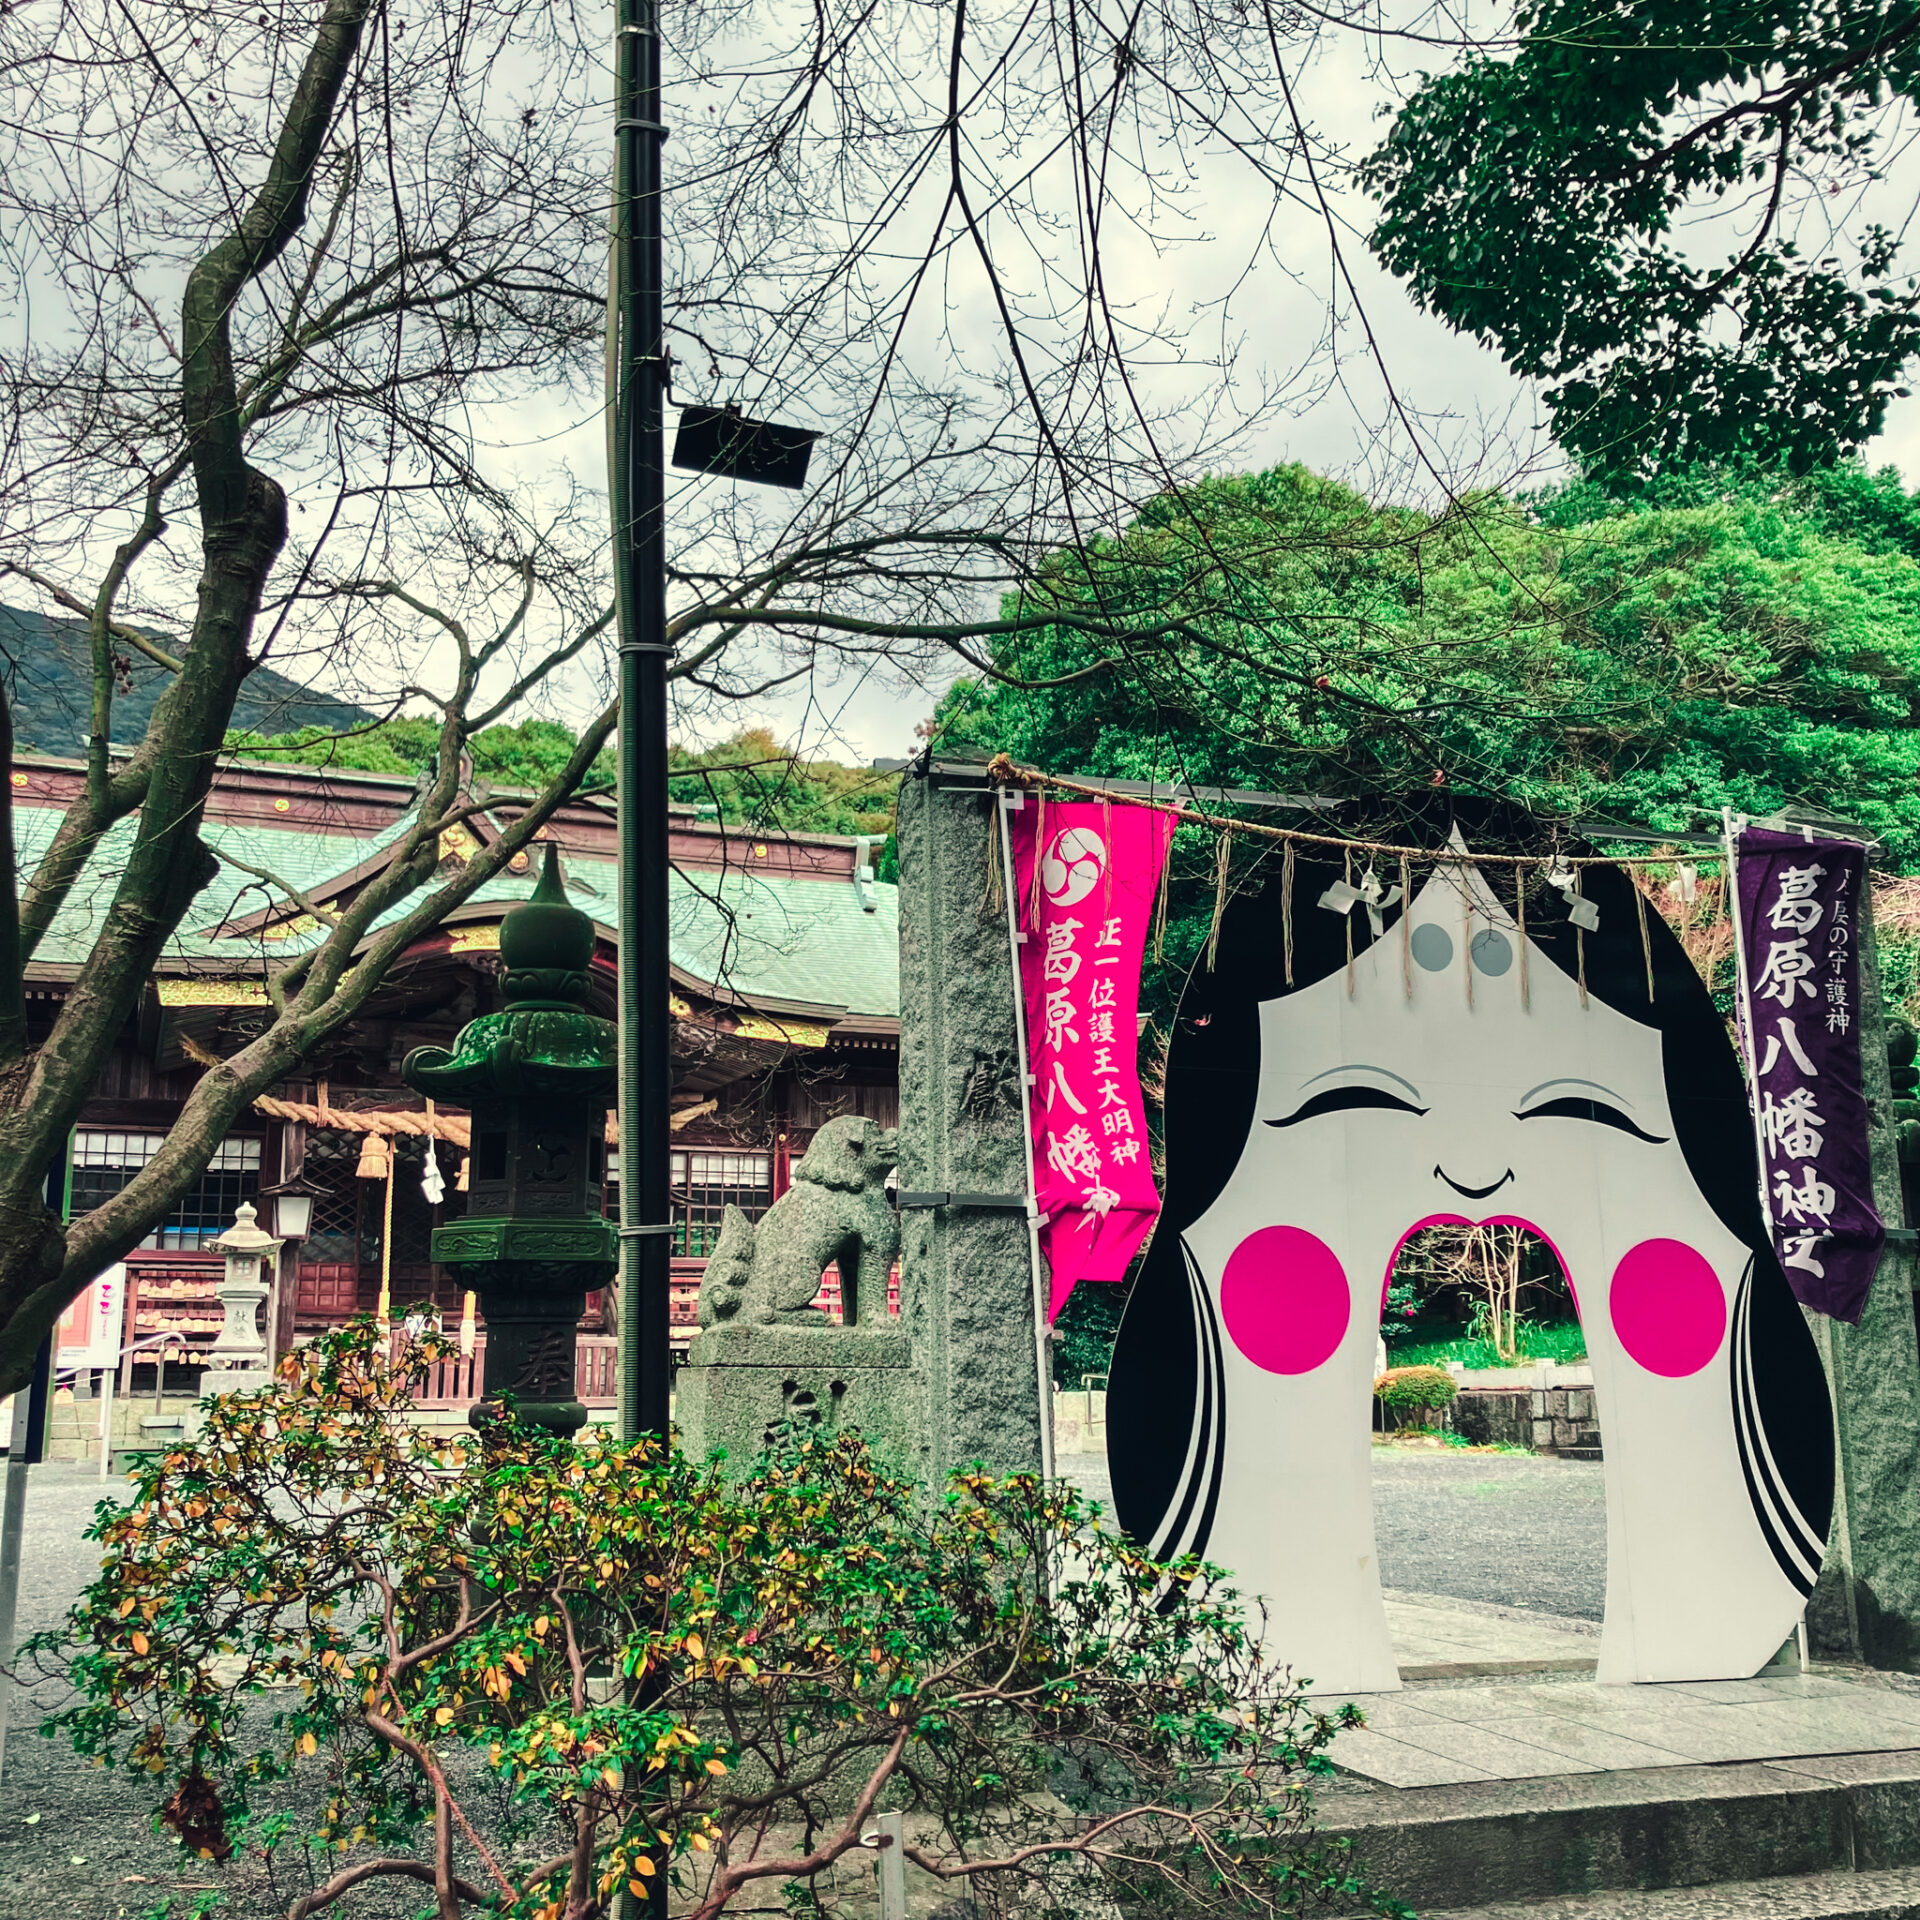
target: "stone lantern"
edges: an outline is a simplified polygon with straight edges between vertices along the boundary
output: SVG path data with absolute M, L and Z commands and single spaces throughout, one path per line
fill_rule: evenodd
M 533 896 L 508 912 L 501 925 L 503 1009 L 472 1020 L 448 1048 L 418 1047 L 402 1062 L 402 1079 L 421 1094 L 467 1107 L 472 1120 L 467 1214 L 433 1232 L 432 1256 L 479 1296 L 488 1328 L 487 1392 L 468 1416 L 477 1427 L 498 1416 L 486 1404 L 511 1394 L 519 1418 L 565 1435 L 585 1424 L 588 1415 L 575 1396 L 575 1345 L 586 1293 L 609 1283 L 616 1268 L 617 1229 L 603 1217 L 604 1116 L 617 1082 L 616 1027 L 583 1009 L 595 936 L 592 919 L 569 903 L 552 842 Z
M 224 1273 L 218 1292 L 225 1314 L 224 1323 L 209 1353 L 209 1370 L 202 1384 L 202 1395 L 255 1390 L 269 1383 L 271 1376 L 268 1348 L 257 1327 L 258 1309 L 270 1291 L 263 1277 L 263 1263 L 279 1247 L 276 1237 L 258 1228 L 254 1205 L 244 1202 L 236 1210 L 235 1225 L 209 1244 L 224 1255 Z

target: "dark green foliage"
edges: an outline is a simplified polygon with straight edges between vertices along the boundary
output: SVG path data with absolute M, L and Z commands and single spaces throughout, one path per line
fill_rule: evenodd
M 1361 1885 L 1345 1852 L 1312 1843 L 1308 1783 L 1330 1771 L 1324 1748 L 1354 1710 L 1317 1714 L 1247 1636 L 1240 1600 L 1199 1563 L 1158 1566 L 1104 1528 L 1073 1489 L 960 1474 L 938 1499 L 878 1476 L 857 1438 L 789 1433 L 737 1484 L 677 1453 L 592 1432 L 575 1445 L 508 1421 L 477 1437 L 406 1419 L 409 1373 L 449 1350 L 436 1337 L 389 1360 L 387 1332 L 364 1321 L 287 1355 L 271 1390 L 214 1399 L 199 1438 L 140 1470 L 129 1506 L 100 1508 L 101 1571 L 65 1628 L 27 1649 L 69 1665 L 76 1694 L 46 1725 L 107 1764 L 146 1772 L 188 1843 L 212 1858 L 261 1852 L 319 1882 L 295 1911 L 315 1914 L 371 1878 L 418 1882 L 424 1860 L 454 1866 L 454 1824 L 488 1819 L 467 1782 L 490 1776 L 511 1793 L 525 1846 L 494 1845 L 483 1884 L 458 1883 L 439 1909 L 535 1920 L 600 1920 L 617 1890 L 668 1877 L 681 1911 L 757 1910 L 786 1881 L 812 1906 L 836 1872 L 862 1877 L 855 1799 L 903 1810 L 915 1861 L 994 1913 L 1017 1891 L 1037 1911 L 1199 1912 L 1272 1920 L 1329 1899 L 1402 1912 Z M 290 1778 L 313 1786 L 305 1819 L 264 1811 Z
M 1422 1302 L 1421 1290 L 1418 1285 L 1395 1278 L 1388 1287 L 1383 1300 L 1380 1331 L 1382 1340 L 1390 1346 L 1404 1340 L 1412 1333 Z
M 1557 437 L 1598 472 L 1636 478 L 1706 460 L 1762 457 L 1803 473 L 1863 444 L 1879 427 L 1920 336 L 1913 281 L 1899 274 L 1896 236 L 1870 224 L 1841 236 L 1826 227 L 1827 196 L 1857 191 L 1899 120 L 1883 115 L 1889 96 L 1910 96 L 1920 75 L 1920 17 L 1873 8 L 1754 4 L 1753 0 L 1634 0 L 1599 13 L 1575 0 L 1524 0 L 1515 13 L 1516 52 L 1468 57 L 1456 70 L 1424 79 L 1363 172 L 1383 208 L 1371 244 L 1425 307 L 1498 350 L 1519 375 L 1543 381 Z M 1724 254 L 1704 260 L 1685 232 L 1709 208 L 1730 216 Z M 1804 224 L 1816 240 L 1811 259 L 1795 243 Z
M 1053 1325 L 1052 1374 L 1055 1387 L 1075 1391 L 1083 1390 L 1087 1374 L 1106 1375 L 1127 1291 L 1125 1285 L 1091 1281 L 1074 1287 Z
M 670 799 L 726 824 L 832 835 L 891 835 L 898 777 L 802 757 L 782 750 L 769 728 L 748 728 L 709 749 L 670 748 Z M 440 740 L 438 723 L 427 718 L 400 718 L 347 733 L 318 728 L 271 736 L 236 730 L 226 744 L 238 758 L 418 776 L 433 764 Z M 575 746 L 577 736 L 556 722 L 536 719 L 484 729 L 472 742 L 474 771 L 479 780 L 504 788 L 537 789 L 557 777 Z M 601 754 L 583 786 L 585 792 L 612 791 L 616 779 L 612 750 Z
M 425 717 L 401 717 L 349 732 L 315 727 L 268 736 L 242 730 L 228 734 L 227 749 L 238 758 L 258 762 L 297 764 L 415 777 L 434 765 L 440 742 L 440 723 Z M 495 725 L 476 734 L 470 747 L 477 779 L 503 787 L 538 790 L 562 773 L 578 739 L 571 731 L 556 722 L 534 719 L 512 725 Z M 612 787 L 614 775 L 613 754 L 603 752 L 583 785 L 584 792 Z
M 810 760 L 784 750 L 765 726 L 744 729 L 712 748 L 693 751 L 677 747 L 670 750 L 672 799 L 707 810 L 726 823 L 826 834 L 888 836 L 892 833 L 898 777 L 821 760 Z
M 1920 510 L 1891 477 L 1848 467 L 1798 482 L 1755 473 L 1683 475 L 1626 504 L 1585 483 L 1523 502 L 1487 495 L 1433 515 L 1383 508 L 1295 467 L 1205 483 L 1182 505 L 1159 500 L 1098 557 L 1096 576 L 1063 560 L 1056 587 L 1064 603 L 1125 599 L 1181 620 L 1133 647 L 1122 670 L 1039 691 L 965 681 L 941 705 L 941 743 L 1001 750 L 1049 769 L 1354 797 L 1341 822 L 1393 836 L 1396 801 L 1435 785 L 1507 797 L 1548 815 L 1604 814 L 1673 829 L 1714 828 L 1724 805 L 1762 816 L 1789 802 L 1816 804 L 1865 825 L 1900 869 L 1920 868 Z M 1187 884 L 1168 957 L 1183 967 L 1197 950 L 1211 896 L 1211 837 L 1187 831 L 1175 855 Z M 1021 644 L 1016 669 L 1030 679 L 1058 675 L 1099 659 L 1103 644 L 1064 625 Z

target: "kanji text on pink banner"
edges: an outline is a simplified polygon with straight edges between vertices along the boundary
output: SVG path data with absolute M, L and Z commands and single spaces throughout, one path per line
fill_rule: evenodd
M 1032 796 L 1009 820 L 1022 941 L 1020 961 L 1032 1088 L 1031 1116 L 1037 1205 L 1043 1219 L 1040 1243 L 1050 1271 L 1050 1321 L 1080 1280 L 1119 1282 L 1153 1227 L 1161 1203 L 1152 1176 L 1136 1042 L 1140 972 L 1154 903 L 1175 820 L 1169 811 L 1094 802 L 1039 805 Z

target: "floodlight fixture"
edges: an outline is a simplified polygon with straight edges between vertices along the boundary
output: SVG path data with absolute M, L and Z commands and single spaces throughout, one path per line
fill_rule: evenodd
M 820 436 L 816 431 L 748 418 L 736 407 L 687 406 L 681 410 L 671 463 L 677 468 L 789 489 L 804 488 L 812 445 Z

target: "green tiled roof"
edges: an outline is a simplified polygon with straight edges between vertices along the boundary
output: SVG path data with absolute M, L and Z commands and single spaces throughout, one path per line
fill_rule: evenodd
M 673 966 L 690 980 L 746 1002 L 796 1001 L 844 1007 L 853 1015 L 892 1017 L 898 1014 L 898 904 L 895 886 L 869 882 L 864 896 L 849 878 L 805 879 L 749 872 L 675 872 L 670 875 L 670 943 Z M 209 822 L 202 832 L 207 845 L 324 899 L 329 881 L 364 862 L 402 831 L 403 821 L 365 838 L 268 823 Z M 263 950 L 257 939 L 209 939 L 204 930 L 280 901 L 238 867 L 226 866 L 194 902 L 162 963 L 163 971 L 259 972 Z M 38 950 L 39 963 L 77 966 L 97 936 L 133 837 L 133 822 L 121 821 L 105 837 Z M 611 934 L 617 915 L 617 869 L 614 863 L 569 855 L 565 867 L 575 901 Z M 24 874 L 38 864 L 60 820 L 57 808 L 15 808 L 16 854 Z M 499 876 L 479 888 L 467 905 L 508 904 L 532 891 L 532 874 Z M 276 941 L 264 950 L 277 960 L 289 957 L 319 938 L 311 934 Z M 406 911 L 397 905 L 376 926 Z
M 818 881 L 742 872 L 683 875 L 671 875 L 670 944 L 673 964 L 695 978 L 722 986 L 751 1000 L 755 995 L 842 1005 L 853 1014 L 898 1016 L 898 888 L 871 882 L 866 891 L 874 911 L 863 910 L 860 891 L 850 880 Z
M 327 882 L 389 845 L 404 828 L 399 820 L 377 834 L 360 837 L 258 823 L 206 822 L 201 837 L 217 855 L 229 853 L 247 865 L 270 872 L 301 891 L 323 892 Z M 236 866 L 223 865 L 219 875 L 194 899 L 167 950 L 166 968 L 208 969 L 217 960 L 223 969 L 250 961 L 257 971 L 261 949 L 256 940 L 208 939 L 202 930 L 281 904 L 285 897 Z M 75 966 L 85 960 L 101 928 L 133 842 L 136 823 L 130 816 L 111 827 L 75 884 L 36 953 L 37 963 Z M 16 857 L 23 877 L 38 866 L 63 816 L 57 807 L 14 808 Z M 312 941 L 293 939 L 274 943 L 271 952 L 289 955 Z

